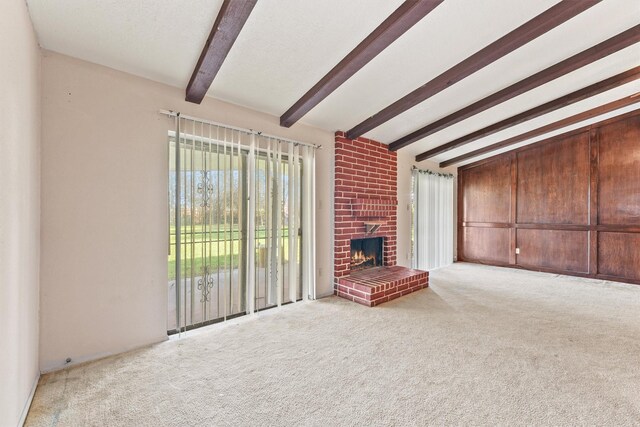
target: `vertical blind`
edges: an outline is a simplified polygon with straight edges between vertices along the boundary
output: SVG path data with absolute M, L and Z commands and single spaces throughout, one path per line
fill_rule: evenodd
M 454 180 L 453 175 L 413 169 L 413 191 L 414 203 L 413 218 L 414 242 L 413 267 L 423 270 L 429 270 L 451 264 L 453 260 L 453 186 Z
M 315 297 L 315 146 L 175 114 L 176 128 L 170 135 L 169 165 L 170 171 L 169 193 L 170 227 L 169 281 L 169 332 L 177 332 L 268 308 Z

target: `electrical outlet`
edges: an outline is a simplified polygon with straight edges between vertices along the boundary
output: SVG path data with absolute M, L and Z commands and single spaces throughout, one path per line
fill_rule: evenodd
M 515 250 L 515 254 L 518 254 L 516 255 L 520 254 L 520 248 L 516 248 Z

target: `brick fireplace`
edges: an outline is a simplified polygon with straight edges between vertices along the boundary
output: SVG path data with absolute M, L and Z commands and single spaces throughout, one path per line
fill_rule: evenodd
M 428 285 L 427 273 L 397 266 L 397 153 L 388 150 L 386 145 L 366 138 L 348 139 L 343 132 L 335 132 L 335 194 L 334 291 L 337 295 L 368 306 L 373 306 L 424 287 Z M 373 262 L 365 249 L 369 249 L 374 242 L 368 242 L 359 249 L 362 239 L 382 241 L 381 259 Z M 360 252 L 354 259 L 354 243 Z

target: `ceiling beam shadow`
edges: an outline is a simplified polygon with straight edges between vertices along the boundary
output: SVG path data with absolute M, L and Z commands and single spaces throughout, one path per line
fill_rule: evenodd
M 407 0 L 388 17 L 370 34 L 317 83 L 280 117 L 280 126 L 290 127 L 317 105 L 408 30 L 445 0 Z
M 516 115 L 441 145 L 416 156 L 416 161 L 422 161 L 443 153 L 460 147 L 498 132 L 540 116 L 554 111 L 580 101 L 601 93 L 615 88 L 640 78 L 640 66 L 598 82 Z
M 347 132 L 347 138 L 354 139 L 377 127 L 449 87 L 531 41 L 565 22 L 598 3 L 601 0 L 584 0 L 580 1 L 568 0 L 563 0 L 507 34 L 457 64 L 354 127 Z
M 189 82 L 186 91 L 186 101 L 200 104 L 206 94 L 250 14 L 258 0 L 224 0 Z
M 393 151 L 404 147 L 499 104 L 589 64 L 634 44 L 640 41 L 640 24 L 609 39 L 560 62 L 474 103 L 425 126 L 391 143 L 388 148 Z
M 619 109 L 633 104 L 640 103 L 640 92 L 586 111 L 566 118 L 541 127 L 507 139 L 499 142 L 458 156 L 440 163 L 440 167 L 444 168 L 481 155 L 486 154 L 529 139 L 593 118 Z

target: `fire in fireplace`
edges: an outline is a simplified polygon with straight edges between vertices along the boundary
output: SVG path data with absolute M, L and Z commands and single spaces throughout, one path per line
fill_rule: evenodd
M 382 257 L 383 237 L 377 237 L 375 238 L 353 239 L 351 241 L 351 253 L 350 270 L 353 271 L 382 265 Z

